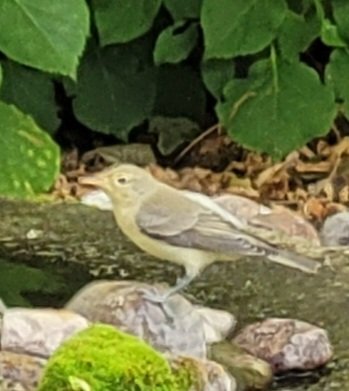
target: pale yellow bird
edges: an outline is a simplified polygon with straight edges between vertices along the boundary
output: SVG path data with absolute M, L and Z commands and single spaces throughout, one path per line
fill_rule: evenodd
M 203 194 L 175 189 L 157 180 L 145 169 L 129 164 L 122 164 L 116 167 L 109 168 L 93 176 L 79 178 L 80 183 L 94 186 L 103 190 L 110 197 L 113 207 L 114 216 L 122 232 L 126 235 L 141 249 L 159 259 L 170 261 L 183 266 L 185 270 L 185 276 L 177 281 L 176 285 L 168 290 L 165 295 L 153 299 L 160 302 L 187 286 L 205 267 L 218 260 L 233 261 L 242 257 L 262 257 L 286 266 L 310 273 L 315 273 L 321 264 L 307 257 L 278 248 L 264 240 L 245 231 L 246 225 L 240 220 Z

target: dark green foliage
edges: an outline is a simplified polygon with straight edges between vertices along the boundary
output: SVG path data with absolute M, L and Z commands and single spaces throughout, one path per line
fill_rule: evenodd
M 63 83 L 67 94 L 72 97 L 74 114 L 83 125 L 95 131 L 114 135 L 126 142 L 132 129 L 143 124 L 154 132 L 154 117 L 160 117 L 163 125 L 167 120 L 171 127 L 158 129 L 160 150 L 165 154 L 197 134 L 197 130 L 212 124 L 213 114 L 220 120 L 230 136 L 246 147 L 265 152 L 279 158 L 328 131 L 339 109 L 348 116 L 349 44 L 349 2 L 344 0 L 134 0 L 125 2 L 121 0 L 64 0 L 57 2 L 46 0 L 0 0 L 0 43 L 2 84 L 0 88 L 1 112 L 1 121 L 5 125 L 0 146 L 1 155 L 7 156 L 15 150 L 22 151 L 28 148 L 28 139 L 21 137 L 20 128 L 24 122 L 37 129 L 35 139 L 40 138 L 50 152 L 49 167 L 43 179 L 36 161 L 20 155 L 0 174 L 8 176 L 0 192 L 20 196 L 46 191 L 57 175 L 58 150 L 45 134 L 54 132 L 59 125 L 52 81 Z M 30 191 L 17 190 L 9 185 L 20 177 L 24 166 L 33 173 L 26 186 Z M 311 51 L 314 41 L 328 55 L 324 57 Z M 177 126 L 181 123 L 191 124 L 183 130 Z M 41 143 L 34 143 L 39 151 Z M 33 118 L 25 117 L 19 110 Z M 16 110 L 7 104 L 16 105 Z
M 0 298 L 9 306 L 22 306 L 26 307 L 31 305 L 25 297 L 25 294 L 36 292 L 42 296 L 46 294 L 51 295 L 58 295 L 63 291 L 67 291 L 67 287 L 59 277 L 50 272 L 37 269 L 24 265 L 7 262 L 0 258 L 0 274 L 1 278 L 0 291 Z

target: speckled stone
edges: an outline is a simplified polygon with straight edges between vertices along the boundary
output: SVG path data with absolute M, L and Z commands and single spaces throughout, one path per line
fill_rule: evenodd
M 175 354 L 184 354 L 202 358 L 206 358 L 206 346 L 204 324 L 202 317 L 190 302 L 180 295 L 171 296 L 165 303 L 154 303 L 144 298 L 144 291 L 148 291 L 153 294 L 163 292 L 163 288 L 137 282 L 127 281 L 97 281 L 87 285 L 72 298 L 66 306 L 69 310 L 77 312 L 92 322 L 100 322 L 113 325 L 119 329 L 137 336 L 144 340 L 161 352 L 169 352 Z
M 323 245 L 328 246 L 349 246 L 349 212 L 341 212 L 328 217 L 325 221 L 321 231 L 321 240 Z
M 295 212 L 278 204 L 270 208 L 247 198 L 236 195 L 228 194 L 213 197 L 213 200 L 226 210 L 243 221 L 245 221 L 249 226 L 253 226 L 273 231 L 279 231 L 291 237 L 296 237 L 305 239 L 317 245 L 320 244 L 319 236 L 315 228 L 301 216 Z
M 235 317 L 230 313 L 226 311 L 214 309 L 206 307 L 196 306 L 195 309 L 203 319 L 204 324 L 205 340 L 207 344 L 223 341 L 228 335 L 228 334 L 232 333 L 235 327 L 237 322 Z
M 327 363 L 331 358 L 333 354 L 333 350 L 326 331 L 321 328 L 299 320 L 289 319 L 271 318 L 261 322 L 255 323 L 244 328 L 234 339 L 235 342 L 250 353 L 268 362 L 271 366 L 274 373 L 295 369 L 302 370 L 309 370 L 314 369 Z
M 208 391 L 237 391 L 237 384 L 235 378 L 228 373 L 221 365 L 213 361 L 207 360 L 202 360 L 191 357 L 172 357 L 168 357 L 170 364 L 173 369 L 177 369 L 181 366 L 194 368 L 199 381 L 197 385 L 192 387 L 193 390 Z
M 0 391 L 33 391 L 37 389 L 38 382 L 42 373 L 43 368 L 46 364 L 46 360 L 42 358 L 27 355 L 1 351 L 0 354 Z
M 85 318 L 73 312 L 65 310 L 44 309 L 11 308 L 6 310 L 3 317 L 3 321 L 1 337 L 1 349 L 18 353 L 25 353 L 42 357 L 49 357 L 56 348 L 66 339 L 75 333 L 87 327 L 89 323 Z
M 268 389 L 268 387 L 271 383 L 273 378 L 273 374 L 271 366 L 267 362 L 248 353 L 242 348 L 233 342 L 224 341 L 219 343 L 214 344 L 210 347 L 209 358 L 224 366 L 229 373 L 236 379 L 239 390 L 263 390 Z

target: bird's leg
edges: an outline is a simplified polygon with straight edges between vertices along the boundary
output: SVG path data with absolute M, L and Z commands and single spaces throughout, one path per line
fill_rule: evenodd
M 172 287 L 168 289 L 165 293 L 160 295 L 147 292 L 142 296 L 150 301 L 158 303 L 164 303 L 168 298 L 177 293 L 178 293 L 187 286 L 189 285 L 192 280 L 196 277 L 197 273 L 195 272 L 186 270 L 186 274 L 182 278 L 178 278 L 176 284 Z
M 167 290 L 165 294 L 164 293 L 164 298 L 165 300 L 171 296 L 177 293 L 178 293 L 190 284 L 190 283 L 195 277 L 195 275 L 187 274 L 186 274 L 182 277 L 177 279 L 175 286 L 174 286 Z

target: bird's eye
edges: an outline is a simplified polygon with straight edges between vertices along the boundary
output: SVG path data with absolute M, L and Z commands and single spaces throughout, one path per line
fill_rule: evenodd
M 117 182 L 122 185 L 126 184 L 127 182 L 127 178 L 125 177 L 121 177 L 117 179 Z

